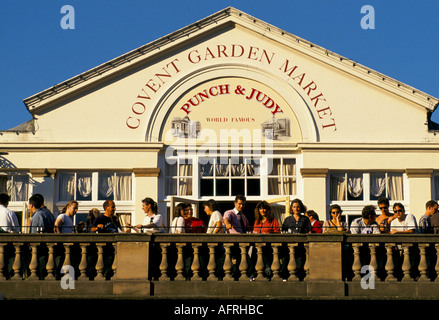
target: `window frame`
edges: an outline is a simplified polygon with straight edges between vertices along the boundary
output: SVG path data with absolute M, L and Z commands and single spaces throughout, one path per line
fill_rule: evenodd
M 299 186 L 301 181 L 298 173 L 300 166 L 299 155 L 259 155 L 256 157 L 243 155 L 237 156 L 233 153 L 223 154 L 219 154 L 199 155 L 175 155 L 164 158 L 164 166 L 163 164 L 164 174 L 162 180 L 164 186 L 162 199 L 166 202 L 170 200 L 172 196 L 177 197 L 184 197 L 189 199 L 206 200 L 213 198 L 218 201 L 233 201 L 236 195 L 232 193 L 231 184 L 233 179 L 240 179 L 244 178 L 244 188 L 247 201 L 259 201 L 262 199 L 274 199 L 282 196 L 299 197 Z M 253 161 L 258 160 L 259 164 L 259 179 L 255 176 L 249 176 L 246 169 L 244 177 L 240 176 L 233 176 L 231 170 L 229 170 L 228 176 L 224 178 L 215 177 L 215 167 L 212 177 L 205 177 L 206 180 L 214 179 L 213 186 L 213 195 L 201 195 L 201 179 L 202 181 L 200 161 L 205 162 L 210 159 L 214 159 L 214 165 L 217 158 L 227 158 L 229 166 L 235 164 L 237 158 L 243 161 L 244 164 L 248 164 L 248 161 Z M 295 161 L 295 174 L 286 176 L 291 177 L 295 180 L 295 194 L 285 195 L 287 194 L 268 195 L 268 161 L 271 159 L 291 159 Z M 179 187 L 177 184 L 177 194 L 168 194 L 166 189 L 167 179 L 173 178 L 179 180 L 178 172 L 180 161 L 187 161 L 189 158 L 192 163 L 192 195 L 181 195 L 179 192 Z M 215 179 L 227 179 L 229 182 L 229 195 L 215 195 Z M 247 180 L 260 179 L 260 191 L 259 195 L 247 195 Z M 166 161 L 176 162 L 177 166 L 177 176 L 168 175 Z M 286 177 L 282 173 L 282 179 Z

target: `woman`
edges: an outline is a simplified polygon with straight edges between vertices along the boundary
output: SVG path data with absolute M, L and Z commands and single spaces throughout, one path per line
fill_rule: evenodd
M 207 230 L 206 233 L 214 234 L 219 233 L 224 233 L 225 227 L 223 222 L 223 218 L 220 212 L 219 211 L 219 207 L 216 201 L 212 199 L 211 199 L 206 202 L 203 203 L 205 213 L 210 217 Z
M 192 204 L 188 203 L 183 204 L 185 205 L 183 211 L 183 216 L 185 224 L 185 233 L 205 233 L 207 228 L 203 220 L 199 218 L 193 217 L 193 213 Z
M 174 210 L 174 218 L 171 225 L 171 229 L 170 232 L 179 234 L 184 233 L 185 229 L 185 224 L 183 216 L 183 212 L 185 207 L 185 203 L 180 203 L 178 204 L 177 204 Z
M 312 227 L 310 221 L 308 217 L 303 214 L 306 212 L 306 207 L 300 199 L 295 199 L 291 201 L 290 211 L 291 215 L 286 218 L 282 226 L 282 231 L 287 233 L 291 233 L 295 234 L 300 233 L 311 233 Z
M 254 233 L 280 233 L 280 227 L 278 222 L 276 218 L 274 218 L 272 213 L 271 206 L 265 201 L 261 201 L 256 205 L 255 212 L 255 220 L 253 230 Z
M 97 217 L 101 215 L 100 210 L 96 208 L 93 208 L 90 210 L 89 211 L 86 224 L 87 232 L 93 232 L 97 230 L 92 230 L 93 225 Z
M 67 203 L 62 212 L 64 212 L 57 217 L 57 218 L 54 225 L 54 229 L 55 233 L 73 233 L 74 231 L 73 216 L 77 213 L 78 209 L 78 202 L 74 200 L 72 200 Z
M 331 219 L 324 222 L 323 228 L 323 232 L 326 233 L 337 233 L 344 232 L 348 230 L 348 227 L 346 222 L 341 220 L 340 217 L 341 219 L 342 210 L 340 206 L 336 204 L 330 206 L 329 211 L 329 212 Z

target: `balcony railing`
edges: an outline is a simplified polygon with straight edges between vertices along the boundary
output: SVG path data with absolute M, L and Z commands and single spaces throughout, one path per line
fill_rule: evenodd
M 320 234 L 299 235 L 283 234 L 229 234 L 225 235 L 197 234 L 39 234 L 0 234 L 0 292 L 8 299 L 45 299 L 71 297 L 83 299 L 99 296 L 99 298 L 192 298 L 196 297 L 235 298 L 263 297 L 303 299 L 321 297 L 352 299 L 361 298 L 400 297 L 414 299 L 439 298 L 439 237 L 434 235 L 358 235 L 342 234 L 338 235 Z

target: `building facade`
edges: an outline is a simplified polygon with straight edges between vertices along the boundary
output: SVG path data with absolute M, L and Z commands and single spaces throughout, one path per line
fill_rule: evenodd
M 80 201 L 76 221 L 83 220 L 91 208 L 101 208 L 105 199 L 114 199 L 122 219 L 138 224 L 144 219 L 140 201 L 148 196 L 157 201 L 166 225 L 170 222 L 175 197 L 198 203 L 213 198 L 221 204 L 222 211 L 230 208 L 236 194 L 245 194 L 250 207 L 261 200 L 281 201 L 279 219 L 284 219 L 282 199 L 300 198 L 325 221 L 329 204 L 340 204 L 348 221 L 359 215 L 364 205 L 373 204 L 382 196 L 404 204 L 407 211 L 419 218 L 425 212 L 425 203 L 431 199 L 439 199 L 439 139 L 429 118 L 439 103 L 438 99 L 230 7 L 24 100 L 33 120 L 0 134 L 0 189 L 11 194 L 10 208 L 20 214 L 23 225 L 28 215 L 26 201 L 32 193 L 43 193 L 48 207 L 57 215 L 69 199 Z M 200 204 L 198 215 L 203 216 Z

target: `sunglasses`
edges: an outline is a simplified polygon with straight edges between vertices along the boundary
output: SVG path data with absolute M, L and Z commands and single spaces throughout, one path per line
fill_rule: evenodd
M 401 210 L 394 210 L 394 213 L 402 213 L 405 211 Z

